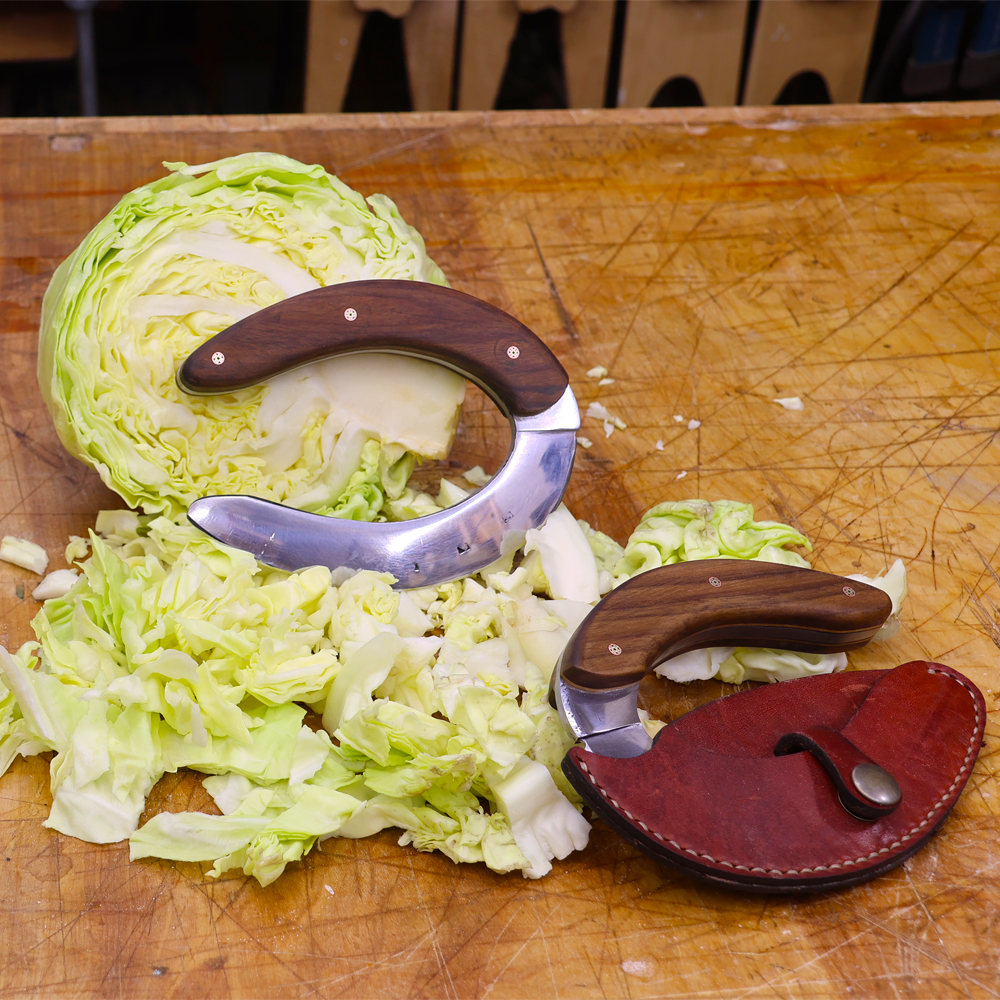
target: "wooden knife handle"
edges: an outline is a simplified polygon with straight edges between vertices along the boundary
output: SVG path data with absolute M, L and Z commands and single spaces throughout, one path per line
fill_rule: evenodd
M 604 690 L 635 684 L 664 659 L 697 648 L 731 645 L 780 648 L 819 653 L 845 651 L 865 645 L 891 614 L 891 600 L 883 591 L 860 582 L 812 570 L 757 561 L 715 559 L 669 565 L 640 574 L 608 594 L 580 625 L 562 654 L 562 677 L 581 688 Z
M 183 362 L 177 377 L 182 389 L 192 394 L 218 394 L 253 386 L 274 375 L 326 357 L 348 353 L 388 351 L 422 357 L 454 368 L 482 387 L 513 416 L 537 415 L 559 400 L 568 384 L 568 376 L 556 357 L 530 329 L 495 306 L 457 290 L 419 281 L 385 279 L 347 282 L 296 295 L 237 322 L 199 347 Z

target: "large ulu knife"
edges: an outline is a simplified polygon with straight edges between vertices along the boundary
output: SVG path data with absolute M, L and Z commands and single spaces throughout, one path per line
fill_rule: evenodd
M 277 374 L 330 356 L 368 352 L 399 353 L 423 358 L 451 367 L 482 388 L 508 418 L 512 429 L 512 448 L 501 470 L 479 492 L 448 510 L 405 522 L 367 523 L 313 514 L 254 497 L 233 495 L 200 498 L 189 507 L 188 519 L 218 541 L 253 553 L 262 563 L 292 571 L 316 564 L 391 572 L 400 589 L 432 585 L 475 572 L 523 544 L 525 530 L 538 526 L 562 499 L 572 468 L 581 418 L 563 366 L 535 334 L 504 311 L 465 293 L 427 283 L 405 280 L 367 280 L 329 286 L 290 298 L 237 322 L 193 352 L 178 370 L 178 383 L 188 394 L 220 394 L 256 385 Z

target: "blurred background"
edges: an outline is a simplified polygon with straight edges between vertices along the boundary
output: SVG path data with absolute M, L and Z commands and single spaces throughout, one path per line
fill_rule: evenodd
M 142 115 L 400 111 L 796 104 L 1000 98 L 1000 0 L 620 0 L 94 0 L 4 0 L 0 5 L 0 116 Z

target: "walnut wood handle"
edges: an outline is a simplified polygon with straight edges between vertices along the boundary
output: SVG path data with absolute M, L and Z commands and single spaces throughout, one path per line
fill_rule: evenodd
M 192 352 L 178 371 L 178 382 L 185 391 L 195 394 L 219 394 L 255 385 L 276 374 L 332 355 L 384 351 L 415 355 L 453 367 L 481 386 L 512 416 L 535 416 L 561 398 L 569 378 L 556 357 L 530 329 L 495 306 L 457 290 L 419 281 L 382 279 L 340 283 L 297 295 L 239 321 Z
M 883 591 L 859 582 L 816 571 L 770 563 L 729 559 L 718 559 L 669 565 L 640 574 L 614 590 L 583 620 L 562 655 L 562 677 L 572 684 L 589 689 L 605 690 L 637 683 L 661 661 L 692 649 L 732 644 L 790 649 L 821 653 L 851 650 L 868 643 L 891 613 L 891 600 Z

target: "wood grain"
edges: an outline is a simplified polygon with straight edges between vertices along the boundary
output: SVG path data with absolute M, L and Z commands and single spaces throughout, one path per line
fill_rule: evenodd
M 659 662 L 693 649 L 732 645 L 791 649 L 822 654 L 856 649 L 869 642 L 892 612 L 892 602 L 882 590 L 833 575 L 790 566 L 727 559 L 667 565 L 638 575 L 611 592 L 580 625 L 562 654 L 562 676 L 578 687 L 601 690 L 624 687 L 640 682 Z
M 767 105 L 775 102 L 786 84 L 797 74 L 808 71 L 820 73 L 834 102 L 851 102 L 860 100 L 880 6 L 875 0 L 860 0 L 847 4 L 818 3 L 813 0 L 763 0 L 759 10 L 742 102 L 747 105 Z
M 0 370 L 0 530 L 44 543 L 56 569 L 68 533 L 82 534 L 114 496 L 61 449 L 34 382 L 35 335 L 42 292 L 54 267 L 127 189 L 162 175 L 161 159 L 199 162 L 250 149 L 270 149 L 327 166 L 362 193 L 384 191 L 419 230 L 454 285 L 515 315 L 538 333 L 564 364 L 583 408 L 596 399 L 629 424 L 605 439 L 599 419 L 583 418 L 593 447 L 579 454 L 568 497 L 571 510 L 623 541 L 642 511 L 657 501 L 694 497 L 752 499 L 760 516 L 792 522 L 812 539 L 814 568 L 837 573 L 882 571 L 896 555 L 907 563 L 911 588 L 898 637 L 850 655 L 854 668 L 888 667 L 916 658 L 957 666 L 983 690 L 992 715 L 971 782 L 940 834 L 906 865 L 875 882 L 828 897 L 763 901 L 698 886 L 650 861 L 598 823 L 587 848 L 535 883 L 398 847 L 391 831 L 359 842 L 332 839 L 266 890 L 236 874 L 211 881 L 197 864 L 128 863 L 126 847 L 85 845 L 40 827 L 49 806 L 45 760 L 19 761 L 0 782 L 0 997 L 991 997 L 1000 993 L 1000 805 L 998 801 L 998 651 L 976 614 L 1000 603 L 997 563 L 1000 402 L 1000 106 L 990 104 L 467 114 L 9 121 L 0 124 L 0 320 L 5 363 Z M 452 469 L 499 463 L 507 423 L 479 393 L 471 393 Z M 31 574 L 0 565 L 0 639 L 14 647 L 29 638 Z M 641 691 L 654 714 L 671 717 L 727 690 L 714 682 L 681 687 L 644 681 Z M 205 792 L 191 775 L 176 775 L 157 786 L 149 810 L 205 806 Z M 801 412 L 787 412 L 771 400 L 796 394 L 805 402 Z M 616 382 L 602 387 L 584 373 L 605 364 Z
M 705 103 L 710 106 L 734 105 L 739 99 L 741 67 L 748 7 L 746 0 L 717 0 L 711 3 L 690 3 L 673 0 L 650 0 L 628 5 L 624 33 L 617 105 L 621 107 L 649 107 L 664 83 L 679 77 L 688 77 L 697 85 Z
M 180 384 L 190 392 L 207 394 L 231 391 L 255 385 L 274 375 L 330 356 L 383 350 L 396 351 L 440 362 L 464 373 L 514 416 L 534 416 L 558 402 L 568 383 L 567 373 L 547 346 L 520 321 L 487 302 L 457 290 L 428 283 L 389 279 L 350 282 L 318 289 L 295 296 L 237 322 L 190 354 L 177 374 Z

